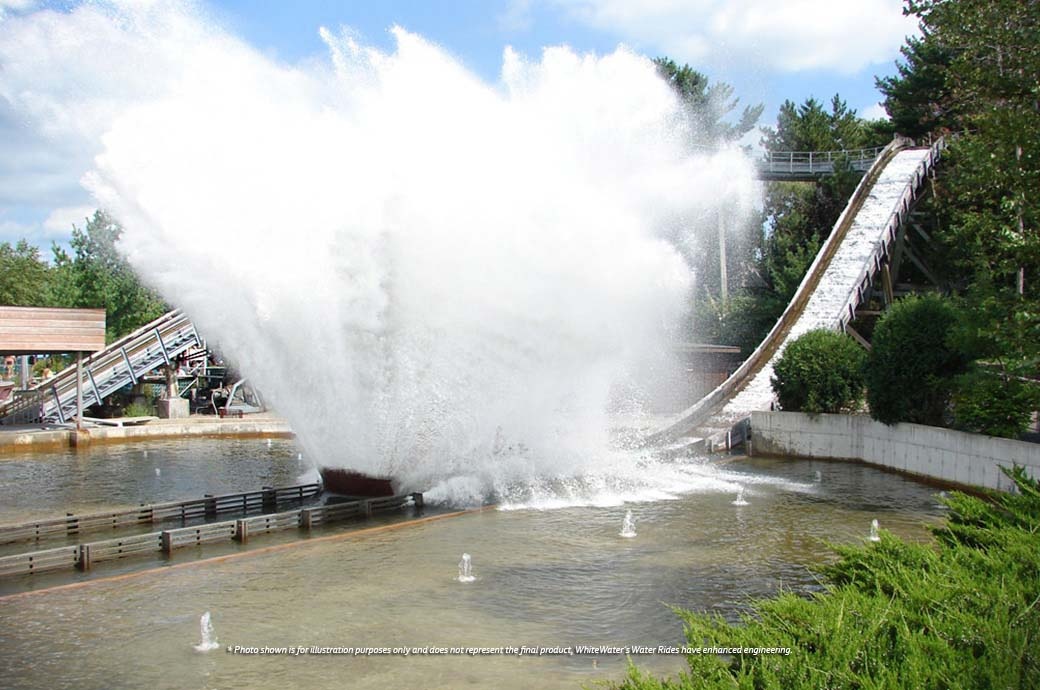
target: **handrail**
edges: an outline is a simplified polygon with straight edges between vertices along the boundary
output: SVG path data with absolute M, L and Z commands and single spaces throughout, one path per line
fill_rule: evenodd
M 888 218 L 882 241 L 875 245 L 868 261 L 858 275 L 855 285 L 840 312 L 837 326 L 844 331 L 847 325 L 854 320 L 856 309 L 863 300 L 873 278 L 879 272 L 882 261 L 888 249 L 896 240 L 899 231 L 916 202 L 921 184 L 937 163 L 946 147 L 945 139 L 941 137 L 932 144 L 927 156 L 914 173 L 911 184 L 906 187 L 901 195 L 896 207 Z

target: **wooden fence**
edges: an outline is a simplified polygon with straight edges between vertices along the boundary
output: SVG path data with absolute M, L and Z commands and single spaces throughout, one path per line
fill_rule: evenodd
M 212 519 L 224 514 L 232 513 L 246 515 L 253 512 L 273 512 L 285 504 L 300 503 L 319 494 L 322 488 L 319 484 L 314 483 L 280 488 L 265 487 L 257 491 L 220 495 L 207 495 L 202 498 L 183 501 L 154 504 L 116 511 L 80 515 L 68 514 L 62 517 L 18 524 L 0 526 L 0 544 L 77 535 L 87 532 L 116 529 L 175 520 L 184 524 L 196 520 Z
M 400 509 L 410 502 L 419 510 L 424 506 L 421 492 L 388 497 L 351 501 L 242 518 L 85 543 L 15 555 L 0 558 L 0 576 L 32 574 L 43 571 L 76 568 L 88 571 L 95 563 L 149 553 L 171 553 L 180 548 L 232 541 L 245 542 L 252 536 L 290 529 L 310 530 L 317 527 L 377 513 Z

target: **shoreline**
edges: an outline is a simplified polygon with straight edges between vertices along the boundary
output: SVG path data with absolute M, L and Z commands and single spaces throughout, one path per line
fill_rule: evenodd
M 0 426 L 0 456 L 17 452 L 50 451 L 68 448 L 87 448 L 91 446 L 169 438 L 221 437 L 240 438 L 291 438 L 295 435 L 287 421 L 273 413 L 263 412 L 240 418 L 222 418 L 209 415 L 195 415 L 180 419 L 158 419 L 142 425 L 119 427 L 88 425 L 80 432 L 65 425 L 23 425 L 7 427 Z

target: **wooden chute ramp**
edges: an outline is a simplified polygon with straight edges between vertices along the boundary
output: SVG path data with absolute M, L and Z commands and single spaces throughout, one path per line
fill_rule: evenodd
M 912 148 L 906 140 L 896 140 L 883 150 L 863 177 L 784 313 L 762 343 L 730 377 L 702 399 L 646 436 L 646 442 L 679 452 L 702 450 L 710 452 L 735 446 L 743 442 L 749 431 L 749 419 L 751 411 L 771 409 L 775 401 L 770 382 L 774 365 L 790 342 L 808 331 L 820 328 L 847 331 L 855 317 L 857 307 L 869 297 L 873 281 L 883 273 L 914 207 L 925 191 L 928 179 L 944 147 L 942 139 L 930 147 Z

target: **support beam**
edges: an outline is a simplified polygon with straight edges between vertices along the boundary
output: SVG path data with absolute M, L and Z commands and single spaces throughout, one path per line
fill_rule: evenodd
M 894 294 L 891 273 L 887 264 L 883 264 L 881 269 L 882 289 L 884 305 L 886 308 L 892 305 L 894 301 Z
M 890 262 L 890 273 L 898 279 L 904 252 L 906 245 L 906 224 L 904 223 L 899 226 L 896 237 L 893 244 L 892 255 Z
M 913 251 L 909 246 L 905 246 L 905 254 L 910 260 L 925 276 L 930 282 L 937 286 L 941 283 L 935 275 Z
M 869 352 L 871 349 L 871 344 L 860 334 L 855 330 L 851 324 L 845 324 L 845 332 L 852 337 L 856 342 Z
M 76 430 L 80 432 L 83 428 L 82 424 L 83 410 L 82 368 L 82 352 L 77 351 L 76 370 Z

